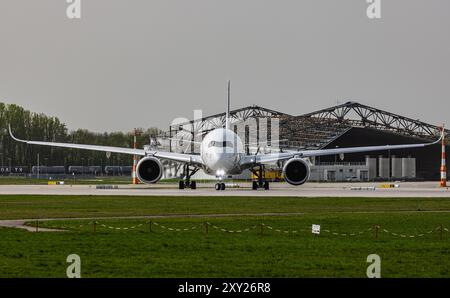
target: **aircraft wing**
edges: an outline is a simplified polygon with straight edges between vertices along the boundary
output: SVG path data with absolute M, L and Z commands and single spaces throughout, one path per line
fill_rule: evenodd
M 170 152 L 156 151 L 146 151 L 142 149 L 138 149 L 118 147 L 106 146 L 65 143 L 34 141 L 22 140 L 15 137 L 12 132 L 9 125 L 9 132 L 11 137 L 16 141 L 21 142 L 32 145 L 38 145 L 58 147 L 65 148 L 80 149 L 106 152 L 128 154 L 132 155 L 145 156 L 153 156 L 158 158 L 182 162 L 197 164 L 201 164 L 203 163 L 199 155 Z
M 444 131 L 443 131 L 440 138 L 434 142 L 418 144 L 390 145 L 374 146 L 341 148 L 312 150 L 294 151 L 275 153 L 268 154 L 254 155 L 245 156 L 242 161 L 240 165 L 253 164 L 251 163 L 260 164 L 273 163 L 279 161 L 286 160 L 295 157 L 303 158 L 304 157 L 310 157 L 330 155 L 343 154 L 376 151 L 403 149 L 419 148 L 437 144 L 443 139 L 444 135 Z
M 203 165 L 203 161 L 199 155 L 182 153 L 171 152 L 153 151 L 147 151 L 147 156 L 152 156 L 163 159 L 169 160 L 197 165 Z
M 200 145 L 202 143 L 198 141 L 189 140 L 187 139 L 171 138 L 167 138 L 167 140 L 169 140 L 179 142 L 183 142 L 196 144 Z

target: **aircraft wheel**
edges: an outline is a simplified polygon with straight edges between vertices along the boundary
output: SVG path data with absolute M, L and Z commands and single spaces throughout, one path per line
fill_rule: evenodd
M 191 181 L 190 186 L 191 189 L 194 190 L 196 189 L 196 181 Z
M 221 190 L 225 190 L 225 183 L 221 183 L 220 188 Z
M 269 181 L 265 181 L 264 184 L 264 188 L 265 190 L 269 190 Z
M 185 186 L 184 181 L 180 180 L 182 181 L 179 181 L 179 188 L 180 190 L 185 188 Z
M 216 183 L 215 186 L 215 190 L 219 191 L 220 189 L 221 191 L 221 184 L 220 183 Z
M 255 181 L 253 181 L 252 184 L 252 190 L 257 190 L 258 186 L 257 182 Z

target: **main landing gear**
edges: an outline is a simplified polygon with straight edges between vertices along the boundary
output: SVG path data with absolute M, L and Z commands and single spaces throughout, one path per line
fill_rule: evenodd
M 197 189 L 196 188 L 196 181 L 191 181 L 190 178 L 200 169 L 196 167 L 189 168 L 191 167 L 187 164 L 183 166 L 183 172 L 182 176 L 183 180 L 180 180 L 179 183 L 179 189 L 182 189 L 189 188 L 193 190 Z
M 257 180 L 252 182 L 252 190 L 256 190 L 259 188 L 264 188 L 264 190 L 269 190 L 270 186 L 269 185 L 269 181 L 266 180 L 265 175 L 264 166 L 262 165 L 258 165 L 260 166 L 256 169 L 253 168 L 249 170 L 253 173 L 253 175 L 257 177 Z

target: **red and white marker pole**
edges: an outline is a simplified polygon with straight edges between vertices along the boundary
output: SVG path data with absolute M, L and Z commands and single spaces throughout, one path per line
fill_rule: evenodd
M 132 183 L 133 185 L 138 184 L 137 176 L 136 174 L 137 156 L 135 155 L 133 155 L 133 159 L 132 176 Z M 135 129 L 134 140 L 134 149 L 136 149 L 137 145 L 136 135 L 136 131 Z
M 446 161 L 445 142 L 445 134 L 444 125 L 442 128 L 443 137 L 442 140 L 442 148 L 441 165 L 441 169 L 440 167 L 441 175 L 440 186 L 443 187 L 447 187 L 446 180 Z

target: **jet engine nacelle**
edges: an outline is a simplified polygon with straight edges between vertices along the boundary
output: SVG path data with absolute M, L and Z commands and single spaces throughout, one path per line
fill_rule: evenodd
M 163 172 L 163 166 L 159 159 L 158 159 L 154 157 L 145 157 L 140 160 L 137 165 L 136 169 L 136 173 L 139 180 L 143 182 L 148 184 L 157 182 L 161 179 Z
M 305 183 L 309 179 L 310 171 L 310 167 L 308 163 L 304 160 L 300 158 L 292 158 L 286 162 L 283 168 L 283 172 L 285 180 L 290 184 L 295 185 L 301 185 Z

